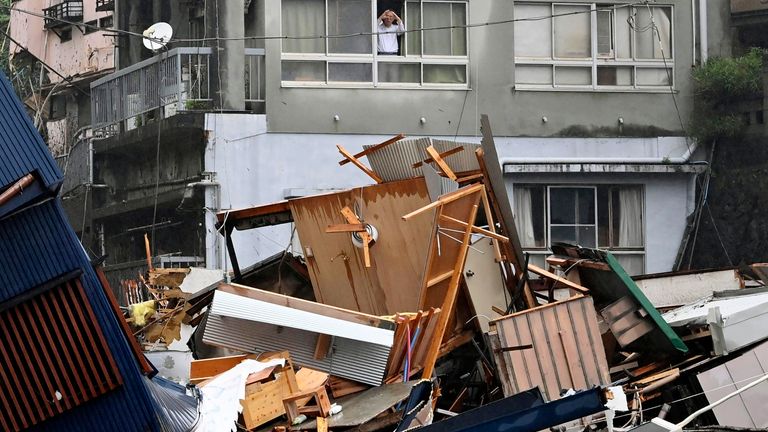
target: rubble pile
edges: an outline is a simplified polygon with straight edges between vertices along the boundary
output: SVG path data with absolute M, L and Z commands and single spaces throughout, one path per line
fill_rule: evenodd
M 191 269 L 152 269 L 143 281 L 123 284 L 125 297 L 136 300 L 130 319 L 147 354 L 162 374 L 186 384 L 199 396 L 198 430 L 428 431 L 581 429 L 632 430 L 679 430 L 685 427 L 713 425 L 758 429 L 768 427 L 768 324 L 768 297 L 762 264 L 745 273 L 733 268 L 630 277 L 610 252 L 566 244 L 553 244 L 544 269 L 529 262 L 520 245 L 487 119 L 483 118 L 483 145 L 425 139 L 407 140 L 401 135 L 353 155 L 340 146 L 341 165 L 351 163 L 376 181 L 373 185 L 220 213 L 217 217 L 230 254 L 232 274 Z M 301 246 L 246 269 L 239 268 L 232 232 L 292 223 Z M 167 367 L 173 355 L 187 368 Z

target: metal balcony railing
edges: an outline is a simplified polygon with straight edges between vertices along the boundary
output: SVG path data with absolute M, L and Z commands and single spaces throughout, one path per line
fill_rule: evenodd
M 92 128 L 95 134 L 101 136 L 112 135 L 143 125 L 143 115 L 157 109 L 161 118 L 170 117 L 181 111 L 210 109 L 213 103 L 210 82 L 210 74 L 216 72 L 210 70 L 211 48 L 175 48 L 95 81 L 91 85 L 91 102 Z M 245 48 L 245 86 L 244 91 L 246 103 L 254 110 L 262 113 L 265 92 L 264 69 L 264 49 Z
M 114 0 L 96 0 L 96 11 L 113 11 L 115 2 Z
M 71 25 L 69 22 L 77 23 L 82 22 L 83 16 L 83 4 L 82 0 L 78 1 L 72 0 L 68 0 L 44 9 L 42 10 L 45 16 L 44 23 L 45 28 L 50 28 L 63 27 Z

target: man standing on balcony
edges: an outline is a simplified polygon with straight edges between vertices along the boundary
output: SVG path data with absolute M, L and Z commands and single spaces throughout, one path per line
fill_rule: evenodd
M 379 55 L 399 55 L 398 36 L 405 32 L 405 26 L 401 19 L 394 11 L 387 9 L 379 16 L 379 23 L 377 29 L 378 34 L 377 39 L 377 49 Z

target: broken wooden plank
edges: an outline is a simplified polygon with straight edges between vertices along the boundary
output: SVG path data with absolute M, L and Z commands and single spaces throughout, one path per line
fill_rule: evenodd
M 339 233 L 360 232 L 366 230 L 365 225 L 360 223 L 351 224 L 340 224 L 328 225 L 325 232 L 328 233 Z
M 442 158 L 446 158 L 446 157 L 460 152 L 464 150 L 464 146 L 460 146 L 438 154 Z M 411 168 L 417 169 L 427 163 L 431 163 L 435 160 L 431 157 L 422 161 L 414 163 Z
M 337 150 L 351 162 L 360 169 L 377 183 L 383 183 L 383 180 L 371 169 L 366 166 L 356 158 L 340 145 L 337 145 Z
M 452 180 L 456 181 L 457 177 L 448 164 L 444 161 L 440 155 L 434 147 L 431 145 L 426 148 L 426 152 L 427 152 L 442 171 L 444 173 Z
M 582 294 L 589 294 L 589 289 L 577 284 L 570 281 L 564 277 L 559 276 L 546 270 L 539 267 L 533 264 L 529 264 L 528 269 L 532 272 L 542 277 L 554 280 L 556 284 L 559 283 Z
M 318 334 L 317 341 L 314 353 L 314 358 L 317 360 L 321 360 L 325 358 L 329 352 L 331 344 L 332 338 L 331 336 L 324 334 Z
M 352 156 L 358 159 L 362 157 L 377 151 L 396 142 L 405 138 L 405 134 L 398 134 L 392 138 L 368 148 Z M 351 161 L 347 158 L 338 162 L 340 166 L 342 166 Z
M 496 233 L 476 226 L 471 227 L 472 232 L 483 235 L 492 239 L 504 242 L 508 242 L 510 240 L 506 237 Z M 466 228 L 467 224 L 464 222 L 451 217 L 444 215 L 440 215 L 441 219 L 453 222 L 461 225 Z

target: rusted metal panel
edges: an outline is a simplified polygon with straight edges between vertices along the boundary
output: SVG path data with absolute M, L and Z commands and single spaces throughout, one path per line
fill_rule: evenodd
M 0 340 L 5 348 L 0 355 L 0 368 L 3 378 L 0 382 L 0 422 L 4 430 L 21 430 L 63 413 L 116 388 L 122 384 L 122 379 L 79 279 L 54 288 L 0 313 Z
M 577 390 L 610 383 L 609 372 L 597 323 L 597 317 L 591 297 L 578 296 L 569 299 L 507 316 L 495 321 L 499 342 L 495 350 L 498 371 L 504 383 L 503 388 L 506 397 L 539 386 L 549 400 L 559 399 L 561 390 L 572 388 Z

